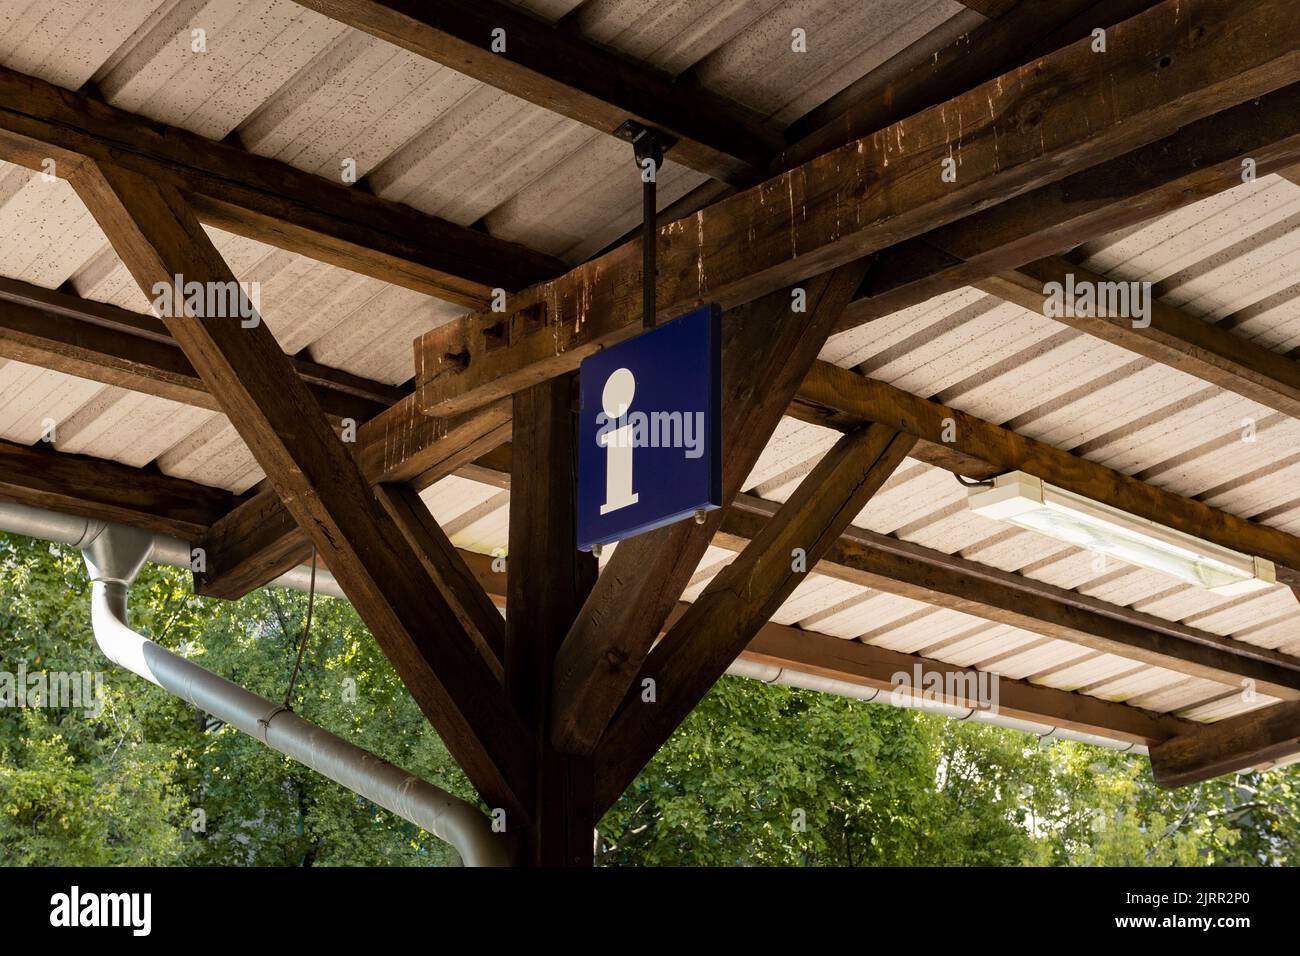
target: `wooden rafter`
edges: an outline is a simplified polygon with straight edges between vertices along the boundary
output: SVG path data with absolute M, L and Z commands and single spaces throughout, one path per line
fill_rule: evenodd
M 668 155 L 677 162 L 720 179 L 728 179 L 765 160 L 780 142 L 779 133 L 760 124 L 742 107 L 703 90 L 680 85 L 653 68 L 586 41 L 575 32 L 551 26 L 515 7 L 489 0 L 441 0 L 437 3 L 367 0 L 297 0 L 302 5 L 549 110 L 610 135 L 628 119 L 665 131 L 677 140 Z M 495 37 L 504 48 L 492 49 Z
M 160 319 L 58 291 L 48 290 L 13 279 L 0 278 L 0 357 L 200 408 L 220 410 L 219 404 Z M 290 360 L 327 415 L 363 423 L 406 396 L 404 391 L 296 357 Z
M 1220 775 L 1257 767 L 1300 753 L 1300 701 L 1285 701 L 1235 716 L 1172 738 L 1152 748 L 1150 752 L 1153 773 L 1158 784 L 1167 787 L 1177 787 L 1204 781 Z
M 40 442 L 31 447 L 0 440 L 0 499 L 98 520 L 115 522 L 193 541 L 213 522 L 233 508 L 239 499 L 228 491 L 100 459 L 57 451 Z
M 1000 569 L 853 526 L 826 550 L 816 570 L 826 576 L 996 623 L 1003 624 L 1190 676 L 1237 686 L 1245 679 L 1253 680 L 1261 692 L 1287 699 L 1300 698 L 1300 658 L 1267 648 L 1258 647 Z M 776 504 L 742 494 L 729 511 L 714 545 L 739 551 L 764 530 L 778 510 Z
M 249 152 L 233 144 L 213 141 L 136 115 L 23 74 L 0 68 L 0 157 L 42 172 L 45 160 L 55 159 L 55 174 L 68 179 L 86 162 L 109 162 L 186 192 L 201 222 L 312 258 L 471 307 L 485 306 L 494 288 L 515 289 L 563 271 L 563 263 L 521 246 L 419 212 L 409 207 Z
M 682 522 L 624 541 L 614 553 L 559 652 L 555 666 L 553 740 L 566 751 L 590 754 L 639 670 L 662 625 L 695 570 L 722 518 L 714 511 L 701 524 Z M 847 266 L 806 283 L 806 313 L 793 312 L 794 300 L 786 289 L 729 312 L 724 316 L 722 364 L 723 501 L 734 498 L 763 450 L 796 388 L 862 276 L 859 266 Z
M 1146 483 L 1109 468 L 944 405 L 909 394 L 893 386 L 823 362 L 815 363 L 799 390 L 805 418 L 841 427 L 863 421 L 879 422 L 908 432 L 925 443 L 915 457 L 976 479 L 1019 469 L 1080 495 L 1238 551 L 1266 558 L 1276 564 L 1279 583 L 1300 583 L 1300 538 L 1287 532 L 1247 520 Z
M 419 490 L 475 460 L 510 438 L 510 405 L 508 400 L 451 420 L 433 419 L 418 413 L 409 395 L 357 429 L 357 458 L 365 477 L 372 482 L 408 483 Z M 207 570 L 196 578 L 196 588 L 200 594 L 235 599 L 258 587 L 306 560 L 311 549 L 308 537 L 281 502 L 275 488 L 265 488 L 218 521 L 199 543 L 207 553 Z
M 1294 418 L 1300 419 L 1300 363 L 1152 297 L 1149 326 L 1135 323 L 1132 317 L 1073 314 L 1073 308 L 1051 318 L 1058 322 L 1235 393 Z M 1050 302 L 1045 290 L 1049 283 L 1088 285 L 1097 288 L 1114 281 L 1058 256 L 1029 263 L 976 284 L 976 288 L 1043 315 Z
M 231 320 L 186 313 L 163 319 L 268 476 L 278 495 L 306 532 L 447 747 L 485 799 L 527 821 L 532 811 L 532 736 L 516 715 L 482 651 L 469 637 L 437 588 L 421 573 L 424 565 L 373 493 L 371 485 L 262 322 L 249 329 Z M 72 182 L 139 285 L 145 289 L 178 275 L 188 281 L 234 283 L 234 277 L 176 188 L 110 165 L 80 169 Z
M 836 150 L 659 230 L 658 308 L 665 317 L 709 299 L 732 305 L 872 253 L 929 229 L 1145 145 L 1187 124 L 1287 84 L 1300 66 L 1300 23 L 1282 25 L 1284 0 L 1248 0 L 1227 5 L 1218 0 L 1168 1 L 1113 28 L 1105 56 L 1082 41 L 863 139 Z M 440 414 L 466 410 L 543 378 L 573 370 L 588 353 L 633 334 L 640 275 L 639 242 L 629 243 L 564 275 L 515 294 L 508 313 L 478 312 L 427 334 L 417 347 L 418 398 L 423 409 Z M 954 116 L 961 116 L 960 133 L 953 132 Z
M 1259 177 L 1283 170 L 1300 159 L 1300 84 L 1294 84 L 1192 123 L 1167 137 L 898 244 L 878 254 L 863 288 L 845 313 L 839 330 L 852 328 L 1037 259 L 1063 253 L 1084 242 L 1137 225 L 1242 184 L 1242 160 L 1254 159 Z
M 601 739 L 597 759 L 603 778 L 628 784 L 774 614 L 907 455 L 915 439 L 882 425 L 873 425 L 841 437 L 735 561 L 723 567 L 647 658 L 622 710 Z M 652 702 L 639 694 L 649 681 L 656 691 Z

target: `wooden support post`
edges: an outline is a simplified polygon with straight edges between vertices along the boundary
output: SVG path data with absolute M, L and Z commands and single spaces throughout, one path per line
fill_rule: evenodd
M 264 323 L 239 321 L 247 316 L 198 315 L 189 304 L 163 318 L 167 327 L 261 465 L 280 498 L 306 532 L 451 753 L 488 803 L 526 819 L 532 814 L 533 748 L 530 734 L 516 714 L 480 648 L 469 637 L 394 520 L 382 508 L 356 459 L 329 425 L 316 402 Z M 73 178 L 73 184 L 146 295 L 157 283 L 196 282 L 211 290 L 241 288 L 183 197 L 174 187 L 116 167 L 88 165 Z
M 832 545 L 903 460 L 916 439 L 882 425 L 874 425 L 842 437 L 809 474 L 775 516 L 734 562 L 722 570 L 675 624 L 646 661 L 620 712 L 602 740 L 596 758 L 601 780 L 597 804 L 602 810 L 614 800 L 662 745 Z M 653 688 L 653 702 L 641 696 L 643 689 Z
M 591 758 L 560 753 L 552 746 L 546 729 L 550 720 L 552 671 L 556 653 L 597 579 L 596 559 L 577 550 L 576 537 L 576 450 L 575 378 L 564 376 L 536 385 L 514 395 L 514 431 L 510 508 L 505 665 L 507 692 L 537 740 L 534 825 L 524 834 L 520 861 L 528 865 L 587 866 L 593 863 L 594 832 L 593 769 Z
M 721 523 L 723 511 L 714 511 L 702 525 L 684 521 L 622 542 L 615 552 L 559 652 L 555 672 L 556 711 L 552 725 L 553 741 L 567 751 L 591 753 L 641 666 L 663 624 Z M 723 318 L 723 501 L 734 498 L 766 445 L 798 383 L 816 357 L 827 334 L 861 280 L 864 268 L 854 263 L 802 284 L 807 313 L 793 312 L 794 290 L 783 290 L 728 313 Z

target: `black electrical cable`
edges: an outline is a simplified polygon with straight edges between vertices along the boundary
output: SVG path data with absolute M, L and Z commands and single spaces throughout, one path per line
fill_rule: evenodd
M 295 664 L 282 707 L 287 710 L 291 710 L 291 699 L 301 667 L 303 656 L 310 632 L 313 617 L 316 577 L 317 551 L 313 546 L 307 613 L 302 637 L 300 641 Z

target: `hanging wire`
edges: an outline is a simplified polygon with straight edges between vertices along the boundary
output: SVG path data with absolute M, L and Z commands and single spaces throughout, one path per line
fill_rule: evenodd
M 286 710 L 291 710 L 291 700 L 300 671 L 305 649 L 310 633 L 313 618 L 316 578 L 317 554 L 316 549 L 313 545 L 307 613 L 303 633 L 299 645 L 295 664 L 282 706 Z
M 953 477 L 961 484 L 965 487 L 971 488 L 980 487 L 994 487 L 994 480 L 976 480 L 968 479 L 958 474 L 953 473 Z

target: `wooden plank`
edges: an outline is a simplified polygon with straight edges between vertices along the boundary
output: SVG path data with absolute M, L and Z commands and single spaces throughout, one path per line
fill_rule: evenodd
M 410 207 L 249 152 L 231 143 L 214 141 L 145 118 L 11 70 L 0 68 L 0 157 L 42 172 L 45 159 L 55 159 L 57 176 L 73 177 L 86 160 L 109 162 L 190 194 L 199 218 L 207 224 L 334 265 L 470 307 L 485 307 L 494 288 L 516 289 L 564 271 L 564 263 L 516 244 L 418 212 Z
M 0 357 L 5 358 L 201 408 L 220 410 L 217 402 L 160 320 L 110 305 L 94 303 L 63 292 L 47 290 L 11 279 L 0 278 Z M 303 359 L 290 359 L 327 415 L 360 423 L 378 414 L 403 396 L 402 389 L 372 382 Z
M 1258 647 L 986 565 L 858 527 L 848 527 L 815 568 L 826 576 L 923 603 L 956 611 L 1193 676 L 1238 686 L 1244 678 L 1254 681 L 1262 691 L 1288 700 L 1300 694 L 1300 658 L 1273 649 Z M 735 496 L 710 544 L 739 552 L 758 536 L 780 506 L 744 492 Z M 509 446 L 503 446 L 484 472 L 509 466 Z M 946 448 L 917 441 L 910 457 L 921 457 L 924 445 L 942 452 Z M 510 487 L 508 480 L 496 484 Z
M 297 0 L 302 5 L 494 87 L 610 135 L 627 119 L 662 130 L 677 141 L 668 154 L 674 161 L 719 179 L 727 179 L 770 156 L 780 142 L 779 131 L 762 125 L 753 113 L 708 91 L 679 84 L 656 69 L 589 42 L 575 32 L 546 24 L 520 9 L 490 0 L 441 0 L 437 4 L 370 0 Z M 501 36 L 505 49 L 492 49 L 494 36 Z
M 1289 83 L 1300 66 L 1300 24 L 1284 14 L 1285 0 L 1170 0 L 1111 29 L 1107 55 L 1094 54 L 1084 40 L 939 105 L 659 229 L 658 310 L 667 318 L 707 300 L 731 306 L 871 253 L 1169 135 L 1182 126 Z M 479 312 L 426 334 L 417 344 L 417 385 L 420 407 L 437 415 L 466 410 L 553 375 L 571 371 L 590 353 L 633 334 L 641 279 L 639 242 L 629 243 L 566 274 L 513 295 L 508 313 Z M 952 160 L 955 182 L 942 175 L 946 160 Z
M 1191 124 L 1168 137 L 884 250 L 878 255 L 859 295 L 845 312 L 837 331 L 851 328 L 1040 258 L 1063 253 L 1079 244 L 1136 225 L 1242 184 L 1242 161 L 1247 158 L 1255 160 L 1259 177 L 1282 170 L 1300 160 L 1300 84 L 1295 84 Z
M 694 572 L 720 522 L 721 512 L 712 512 L 702 524 L 682 522 L 624 541 L 615 551 L 558 654 L 555 669 L 553 742 L 568 752 L 590 754 L 638 672 L 663 623 Z M 791 290 L 780 291 L 724 315 L 722 364 L 723 502 L 730 502 L 757 461 L 801 377 L 813 361 L 830 328 L 861 279 L 861 268 L 849 265 L 805 284 L 807 312 L 793 313 Z
M 1129 317 L 1067 314 L 1059 315 L 1045 289 L 1053 282 L 1065 290 L 1066 286 L 1101 288 L 1113 280 L 1060 257 L 1049 257 L 977 283 L 977 288 L 1041 315 L 1053 312 L 1049 317 L 1058 322 L 1198 378 L 1294 418 L 1300 418 L 1300 363 L 1151 297 L 1149 325 L 1142 326 Z
M 861 528 L 851 526 L 826 551 L 816 570 L 828 577 L 1069 642 L 1194 677 L 1239 686 L 1245 678 L 1255 682 L 1261 692 L 1287 699 L 1300 698 L 1300 658 L 1267 648 L 1258 647 L 1032 579 Z M 713 544 L 738 551 L 763 532 L 777 511 L 776 504 L 742 494 L 729 511 Z
M 406 484 L 380 483 L 375 486 L 376 497 L 392 519 L 463 628 L 469 636 L 499 682 L 504 680 L 505 623 L 495 605 L 464 560 L 434 519 L 416 491 Z
M 598 761 L 600 777 L 612 777 L 625 786 L 642 768 L 774 614 L 907 455 L 915 439 L 887 427 L 875 424 L 840 438 L 734 561 L 721 570 L 647 658 L 622 708 L 601 740 Z M 654 688 L 653 700 L 642 696 L 648 684 Z
M 238 499 L 227 491 L 101 459 L 56 451 L 41 443 L 29 447 L 0 440 L 0 499 L 103 521 L 115 522 L 192 541 L 197 539 L 212 522 L 235 506 Z
M 532 741 L 487 663 L 427 575 L 419 559 L 380 504 L 349 450 L 333 431 L 264 324 L 245 329 L 239 321 L 188 314 L 163 316 L 168 328 L 217 398 L 290 512 L 306 532 L 455 759 L 490 805 L 507 808 L 520 819 L 527 819 L 532 809 Z M 187 281 L 233 283 L 234 277 L 176 189 L 117 167 L 105 166 L 81 171 L 72 182 L 137 282 L 145 289 L 179 275 Z
M 792 143 L 773 172 L 782 171 L 958 95 L 1031 59 L 1029 52 L 1045 38 L 1057 34 L 1047 53 L 1090 35 L 1093 26 L 1108 26 L 1154 5 L 1155 0 L 1124 0 L 1120 10 L 1099 9 L 1115 5 L 1091 0 L 1055 0 L 1049 3 L 993 0 L 1008 7 L 1006 14 L 959 35 L 953 41 L 883 83 L 875 69 L 789 126 L 785 137 Z M 1096 10 L 1087 29 L 1079 23 L 1067 28 L 1074 16 Z
M 899 688 L 900 682 L 894 679 L 900 672 L 911 676 L 918 664 L 924 674 L 978 674 L 970 669 L 857 641 L 842 639 L 799 628 L 769 623 L 763 626 L 740 657 L 744 660 L 777 666 L 891 692 Z M 1147 746 L 1199 729 L 1195 722 L 1113 701 L 997 675 L 999 715 Z M 982 702 L 960 694 L 963 685 L 953 682 L 950 686 L 959 692 L 958 696 L 944 696 L 941 702 L 978 709 Z
M 817 362 L 800 387 L 799 400 L 854 420 L 877 422 L 905 431 L 935 446 L 987 465 L 986 469 L 964 467 L 946 454 L 933 463 L 979 478 L 1021 469 L 1059 487 L 1230 549 L 1265 558 L 1275 563 L 1279 583 L 1300 584 L 1300 538 L 1281 530 L 1247 520 L 1143 482 L 1101 465 L 935 402 L 917 397 L 887 384 L 823 362 Z
M 537 802 L 533 826 L 524 835 L 523 861 L 534 866 L 592 866 L 596 817 L 592 800 L 594 773 L 591 758 L 561 753 L 551 744 L 547 730 L 553 707 L 551 691 L 555 655 L 597 580 L 597 565 L 593 555 L 578 551 L 576 535 L 577 397 L 576 378 L 562 377 L 529 388 L 514 397 L 515 438 L 513 443 L 507 580 L 506 689 L 537 741 Z
M 1152 748 L 1150 752 L 1153 773 L 1158 784 L 1164 787 L 1174 788 L 1204 781 L 1220 775 L 1246 770 L 1300 753 L 1300 701 L 1286 701 L 1222 720 L 1187 734 L 1177 736 Z
M 409 396 L 357 429 L 358 458 L 363 474 L 372 482 L 407 482 L 419 490 L 465 466 L 510 437 L 510 402 L 504 401 L 453 420 L 433 419 L 417 413 Z M 312 548 L 307 536 L 282 504 L 274 488 L 264 489 L 220 519 L 199 543 L 207 554 L 207 570 L 194 578 L 197 594 L 234 600 L 268 582 L 308 559 Z

